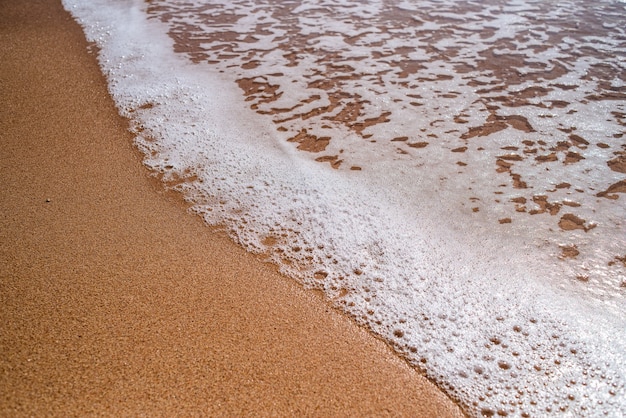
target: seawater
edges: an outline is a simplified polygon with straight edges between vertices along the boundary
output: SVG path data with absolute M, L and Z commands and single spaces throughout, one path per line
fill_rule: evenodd
M 168 187 L 179 191 L 206 223 L 223 226 L 238 243 L 276 263 L 285 274 L 326 293 L 328 299 L 386 341 L 476 416 L 626 416 L 626 64 L 626 4 L 620 0 L 550 2 L 546 0 L 434 1 L 265 0 L 215 1 L 63 0 L 65 6 L 83 26 L 88 40 L 98 45 L 100 63 L 120 113 L 129 119 L 146 164 Z

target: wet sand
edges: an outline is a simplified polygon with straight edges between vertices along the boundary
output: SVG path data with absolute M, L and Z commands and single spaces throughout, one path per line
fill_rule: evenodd
M 93 53 L 89 53 L 81 30 L 56 0 L 1 1 L 0 6 L 0 135 L 1 141 L 0 203 L 0 416 L 104 416 L 347 415 L 461 416 L 460 409 L 439 390 L 391 352 L 386 345 L 328 306 L 321 296 L 276 273 L 276 269 L 234 245 L 224 234 L 204 226 L 200 219 L 186 213 L 184 203 L 175 195 L 166 193 L 142 165 L 124 120 L 117 114 Z

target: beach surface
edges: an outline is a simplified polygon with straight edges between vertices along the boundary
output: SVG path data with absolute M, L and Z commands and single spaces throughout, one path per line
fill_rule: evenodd
M 458 406 L 375 337 L 329 306 L 318 293 L 305 290 L 271 266 L 235 245 L 224 233 L 205 226 L 201 219 L 188 213 L 180 196 L 166 192 L 142 165 L 125 120 L 117 114 L 96 60 L 96 52 L 89 48 L 81 30 L 56 0 L 1 1 L 0 6 L 0 136 L 1 140 L 0 209 L 0 416 L 204 416 L 233 415 L 463 416 Z

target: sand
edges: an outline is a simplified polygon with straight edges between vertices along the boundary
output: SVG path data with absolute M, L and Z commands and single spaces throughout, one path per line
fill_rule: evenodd
M 332 415 L 462 416 L 458 407 L 431 383 L 391 352 L 389 347 L 333 308 L 319 294 L 307 290 L 231 242 L 223 233 L 206 227 L 199 218 L 187 213 L 180 196 L 166 192 L 142 165 L 125 120 L 117 114 L 96 61 L 80 30 L 57 0 L 0 1 L 0 142 L 0 416 L 107 416 Z

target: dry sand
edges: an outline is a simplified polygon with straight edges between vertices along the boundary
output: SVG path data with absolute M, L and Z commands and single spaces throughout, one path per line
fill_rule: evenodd
M 460 416 L 459 408 L 427 380 L 392 353 L 389 347 L 328 306 L 319 294 L 306 290 L 232 243 L 225 235 L 205 227 L 200 219 L 186 213 L 182 200 L 165 192 L 141 164 L 124 120 L 117 114 L 93 54 L 89 54 L 82 32 L 56 0 L 0 1 L 0 142 L 0 416 L 117 416 L 312 415 L 351 415 Z

